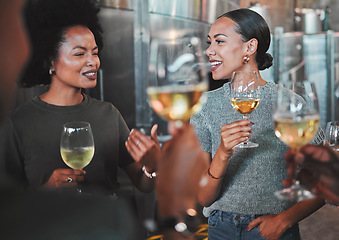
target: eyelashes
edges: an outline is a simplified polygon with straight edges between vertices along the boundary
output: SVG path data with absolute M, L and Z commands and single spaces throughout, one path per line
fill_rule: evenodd
M 216 40 L 214 41 L 218 43 L 216 44 L 224 43 L 224 41 L 220 40 Z M 205 42 L 209 45 L 211 45 L 211 41 L 209 41 Z

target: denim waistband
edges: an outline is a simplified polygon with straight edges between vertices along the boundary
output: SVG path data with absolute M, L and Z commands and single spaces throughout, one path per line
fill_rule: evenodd
M 224 212 L 220 210 L 214 210 L 211 214 L 210 218 L 211 217 L 214 216 L 220 218 L 221 221 L 229 220 L 234 221 L 245 222 L 249 222 L 261 216 L 266 215 L 264 214 L 245 214 L 229 212 Z

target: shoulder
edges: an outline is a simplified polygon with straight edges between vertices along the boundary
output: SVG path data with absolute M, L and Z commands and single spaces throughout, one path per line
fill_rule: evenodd
M 103 119 L 115 119 L 119 122 L 125 122 L 125 121 L 122 115 L 118 109 L 110 102 L 101 101 L 97 99 L 87 96 L 90 115 L 99 117 Z
M 116 114 L 120 114 L 119 110 L 111 103 L 109 102 L 101 101 L 99 100 L 86 95 L 86 97 L 88 100 L 88 104 L 92 107 L 98 110 L 99 111 L 109 111 Z
M 206 109 L 214 105 L 221 103 L 225 98 L 229 90 L 228 87 L 228 83 L 225 83 L 222 87 L 209 91 L 205 93 L 206 95 L 206 101 L 204 105 Z
M 15 119 L 17 118 L 19 119 L 23 117 L 26 118 L 26 116 L 30 116 L 33 112 L 36 112 L 32 109 L 34 109 L 37 107 L 35 103 L 34 102 L 37 97 L 34 98 L 24 103 L 19 106 L 15 107 L 10 113 L 10 117 L 11 119 Z
M 277 86 L 279 86 L 275 83 L 270 81 L 268 82 L 264 85 L 261 87 L 261 91 L 272 92 L 272 93 L 276 93 L 277 89 Z
M 204 97 L 202 109 L 191 117 L 191 121 L 194 125 L 196 122 L 200 122 L 204 120 L 202 119 L 209 119 L 210 117 L 214 117 L 217 115 L 216 112 L 220 112 L 225 106 L 225 99 L 227 99 L 228 84 L 227 83 L 221 87 L 205 93 L 202 97 L 203 99 Z

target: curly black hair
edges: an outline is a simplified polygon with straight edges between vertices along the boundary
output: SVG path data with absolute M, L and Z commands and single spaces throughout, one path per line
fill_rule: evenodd
M 103 48 L 103 44 L 102 29 L 98 18 L 98 14 L 100 10 L 91 0 L 28 0 L 24 10 L 24 15 L 26 22 L 27 31 L 30 38 L 32 49 L 31 58 L 23 74 L 20 85 L 24 87 L 30 87 L 38 85 L 49 85 L 51 81 L 51 76 L 49 75 L 49 71 L 52 60 L 57 59 L 59 46 L 64 40 L 64 34 L 67 29 L 73 26 L 80 25 L 89 28 L 92 32 L 95 38 L 99 51 Z

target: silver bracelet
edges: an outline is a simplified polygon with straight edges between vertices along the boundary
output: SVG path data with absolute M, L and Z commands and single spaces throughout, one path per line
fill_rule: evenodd
M 144 167 L 143 165 L 142 170 L 147 177 L 150 178 L 155 178 L 157 176 L 156 172 L 150 173 L 148 173 L 145 166 Z

